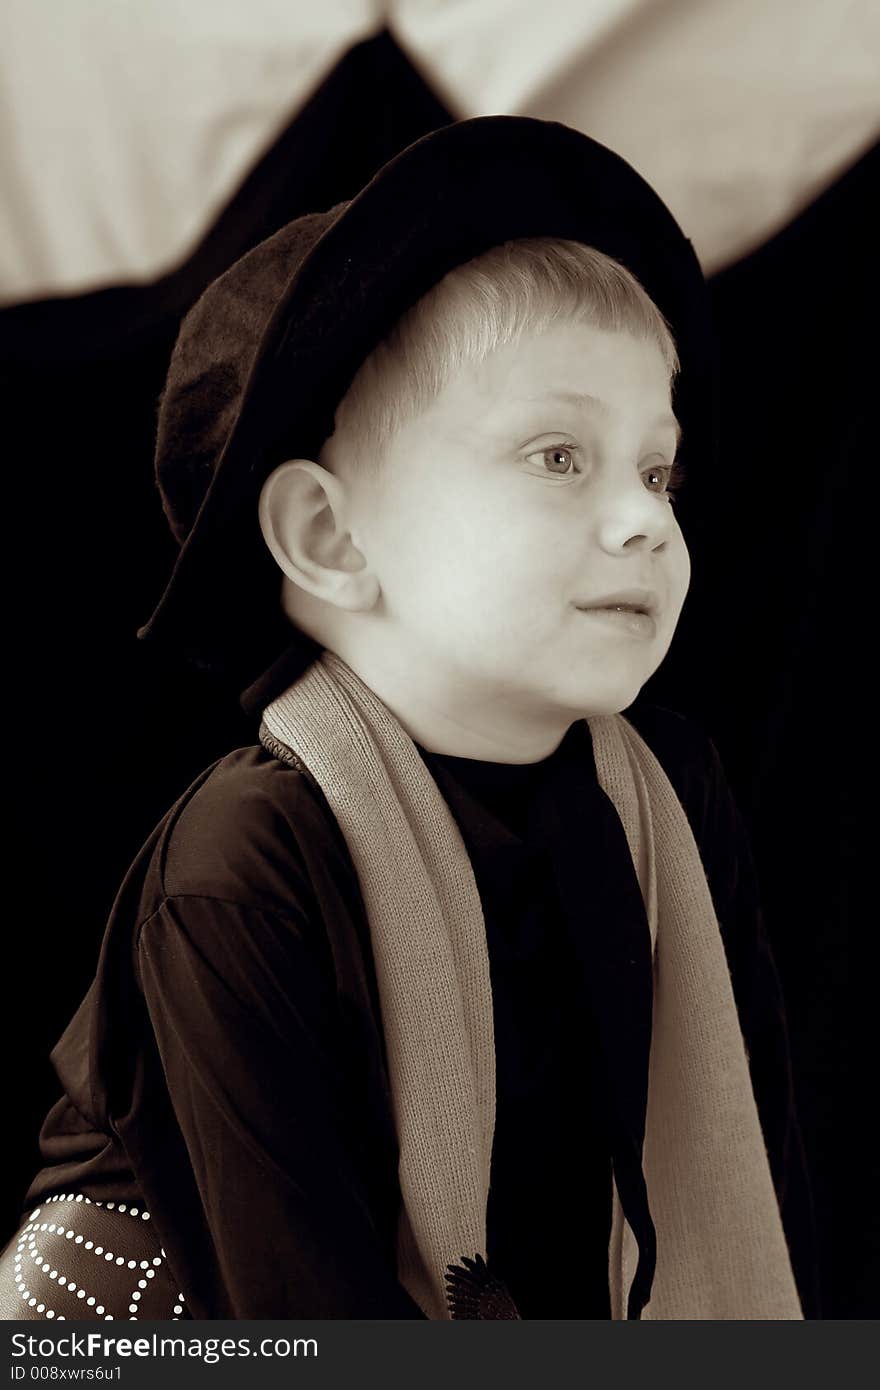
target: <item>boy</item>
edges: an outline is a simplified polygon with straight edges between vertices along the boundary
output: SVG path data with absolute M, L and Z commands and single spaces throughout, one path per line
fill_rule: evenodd
M 688 588 L 689 556 L 673 510 L 678 432 L 700 450 L 705 377 L 700 268 L 657 196 L 618 158 L 554 123 L 487 117 L 433 133 L 391 162 L 353 202 L 285 227 L 218 280 L 188 317 L 176 348 L 160 418 L 157 470 L 167 515 L 183 547 L 171 583 L 146 630 L 250 686 L 242 701 L 261 716 L 259 745 L 234 751 L 195 781 L 149 838 L 118 894 L 94 985 L 52 1057 L 66 1090 L 41 1135 L 46 1161 L 27 1202 L 59 1201 L 76 1278 L 51 1281 L 57 1223 L 33 1213 L 15 1248 L 15 1295 L 31 1316 L 58 1316 L 72 1285 L 83 1316 L 126 1316 L 89 1225 L 146 1207 L 176 1316 L 226 1317 L 802 1317 L 784 1235 L 739 1025 L 757 1037 L 775 1008 L 784 1070 L 784 1025 L 743 867 L 748 851 L 711 745 L 681 718 L 659 710 L 620 720 L 667 651 Z M 784 1075 L 760 1089 L 766 1127 L 792 1125 Z M 123 1219 L 109 1266 L 139 1267 Z M 127 1310 L 138 1318 L 152 1292 L 146 1278 Z

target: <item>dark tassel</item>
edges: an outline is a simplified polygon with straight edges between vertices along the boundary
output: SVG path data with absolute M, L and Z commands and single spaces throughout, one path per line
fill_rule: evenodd
M 450 1313 L 453 1319 L 521 1319 L 516 1305 L 505 1284 L 489 1270 L 483 1257 L 477 1252 L 474 1260 L 462 1255 L 460 1264 L 448 1264 L 446 1272 L 447 1296 Z

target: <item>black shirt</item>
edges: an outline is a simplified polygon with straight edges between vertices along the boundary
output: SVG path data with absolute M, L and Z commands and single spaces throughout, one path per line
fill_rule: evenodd
M 431 753 L 417 746 L 457 821 L 473 866 L 485 919 L 492 986 L 496 1057 L 496 1111 L 487 1212 L 488 1266 L 505 1281 L 523 1318 L 609 1318 L 608 1251 L 611 1224 L 612 1166 L 604 1077 L 592 1011 L 552 868 L 558 856 L 573 856 L 581 883 L 590 873 L 584 841 L 590 834 L 590 814 L 577 808 L 570 783 L 595 786 L 595 770 L 588 728 L 579 721 L 549 758 L 533 764 L 500 764 Z M 648 1058 L 637 1060 L 640 1090 L 646 1095 Z M 596 902 L 602 892 L 594 878 L 594 892 L 583 891 L 583 900 Z M 650 960 L 650 941 L 645 921 L 642 947 Z M 580 915 L 571 923 L 574 932 L 584 928 Z
M 40 1134 L 45 1166 L 26 1194 L 25 1206 L 72 1188 L 98 1199 L 146 1203 L 170 1265 L 195 1318 L 419 1318 L 423 1313 L 396 1280 L 397 1148 L 369 930 L 355 873 L 340 829 L 313 779 L 259 745 L 236 750 L 206 769 L 163 818 L 134 861 L 114 903 L 93 985 L 52 1055 L 64 1091 Z M 495 1027 L 497 1114 L 487 1221 L 488 1252 L 525 1317 L 606 1317 L 611 1165 L 643 1254 L 651 1220 L 640 1194 L 637 1140 L 646 1082 L 644 969 L 651 949 L 621 826 L 609 822 L 596 779 L 588 728 L 581 720 L 549 759 L 530 765 L 491 764 L 421 751 L 463 832 L 486 916 Z M 761 918 L 748 842 L 713 744 L 694 724 L 665 709 L 635 706 L 626 713 L 665 767 L 693 827 L 719 918 L 767 1146 L 806 1316 L 811 1316 L 814 1270 L 808 1188 L 793 1103 L 783 1002 Z M 634 966 L 635 991 L 619 969 Z

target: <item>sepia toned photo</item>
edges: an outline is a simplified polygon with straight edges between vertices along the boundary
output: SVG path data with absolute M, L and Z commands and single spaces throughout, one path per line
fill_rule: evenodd
M 872 542 L 863 468 L 871 462 L 880 23 L 867 3 L 454 0 L 114 4 L 10 3 L 5 20 L 0 351 L 8 435 L 11 638 L 21 711 L 10 742 L 14 865 L 27 892 L 11 918 L 0 1308 L 5 1321 L 390 1320 L 872 1320 L 880 1305 L 875 1224 L 860 1210 L 878 1175 L 852 1124 L 876 1085 L 877 1048 L 861 986 L 867 934 L 855 804 L 869 750 L 860 717 L 873 641 L 870 593 L 854 561 Z

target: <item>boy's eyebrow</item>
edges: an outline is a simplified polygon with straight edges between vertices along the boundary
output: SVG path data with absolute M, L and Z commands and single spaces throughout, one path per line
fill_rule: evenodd
M 553 390 L 538 397 L 524 398 L 530 403 L 539 404 L 548 400 L 553 400 L 583 408 L 593 409 L 602 414 L 608 414 L 608 404 L 602 400 L 587 393 L 581 393 L 558 390 Z M 654 420 L 651 427 L 670 426 L 675 430 L 676 448 L 681 444 L 682 428 L 673 413 L 665 412 Z

